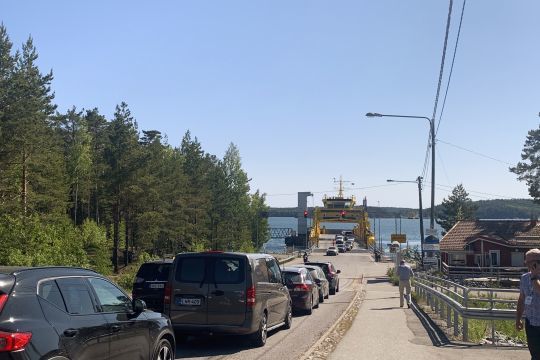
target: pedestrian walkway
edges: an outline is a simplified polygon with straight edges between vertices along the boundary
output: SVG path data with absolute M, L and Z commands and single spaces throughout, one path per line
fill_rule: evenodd
M 433 343 L 428 332 L 424 327 L 413 309 L 399 307 L 399 296 L 398 287 L 391 285 L 386 279 L 386 270 L 390 264 L 373 263 L 367 270 L 364 277 L 367 281 L 365 298 L 351 327 L 328 359 L 335 360 L 366 359 L 411 359 L 418 360 L 429 359 L 490 360 L 494 359 L 517 360 L 531 359 L 527 349 L 519 348 L 464 345 L 460 343 L 454 343 L 438 346 Z

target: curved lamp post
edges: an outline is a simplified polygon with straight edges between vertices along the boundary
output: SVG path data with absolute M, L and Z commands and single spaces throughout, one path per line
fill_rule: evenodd
M 435 137 L 434 120 L 427 117 L 420 116 L 396 115 L 373 113 L 370 112 L 365 115 L 368 117 L 388 117 L 407 118 L 424 119 L 428 120 L 430 125 L 431 145 L 432 164 L 431 181 L 431 198 L 430 221 L 430 227 L 431 233 L 433 236 L 434 224 L 434 210 L 435 188 Z

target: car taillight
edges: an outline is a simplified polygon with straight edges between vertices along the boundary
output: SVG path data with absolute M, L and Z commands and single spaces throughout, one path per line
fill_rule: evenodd
M 301 284 L 295 284 L 293 291 L 309 291 L 309 288 L 307 284 L 303 284 L 303 283 Z
M 169 282 L 165 285 L 164 294 L 164 304 L 169 305 L 170 305 L 171 301 L 172 292 L 172 288 Z
M 0 352 L 13 351 L 20 350 L 24 348 L 29 342 L 32 336 L 32 334 L 28 332 L 18 333 L 12 333 L 0 332 Z
M 1 312 L 6 302 L 7 302 L 8 296 L 7 294 L 0 294 L 0 312 Z
M 246 296 L 246 302 L 248 307 L 252 307 L 255 305 L 256 299 L 256 293 L 255 288 L 256 287 L 252 286 L 251 287 L 247 289 Z

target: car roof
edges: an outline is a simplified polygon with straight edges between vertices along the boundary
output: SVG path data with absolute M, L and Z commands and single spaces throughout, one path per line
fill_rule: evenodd
M 249 253 L 233 252 L 211 251 L 206 251 L 204 252 L 191 252 L 179 253 L 174 257 L 179 257 L 202 256 L 213 256 L 217 257 L 222 256 L 244 256 L 250 259 L 267 258 L 274 258 L 273 256 L 268 254 L 262 253 Z
M 172 264 L 174 260 L 175 259 L 160 259 L 158 260 L 154 260 L 148 261 L 142 264 L 141 266 L 147 264 Z
M 294 266 L 287 266 L 289 267 L 284 267 L 282 270 L 282 272 L 288 272 L 301 273 L 303 268 L 304 269 L 306 268 Z
M 90 269 L 78 267 L 56 266 L 27 267 L 19 266 L 0 266 L 0 274 L 15 276 L 17 279 L 17 283 L 23 286 L 28 286 L 23 284 L 28 284 L 27 281 L 31 283 L 38 281 L 45 278 L 53 277 L 76 276 L 86 276 L 99 277 L 103 278 L 104 276 Z

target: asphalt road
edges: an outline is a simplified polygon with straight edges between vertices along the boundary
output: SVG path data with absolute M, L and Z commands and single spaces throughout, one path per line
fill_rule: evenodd
M 310 257 L 310 261 L 322 260 L 331 261 L 335 264 L 336 268 L 341 270 L 340 279 L 340 292 L 331 296 L 315 310 L 312 315 L 296 315 L 293 319 L 292 329 L 286 330 L 279 329 L 270 333 L 265 346 L 261 348 L 253 348 L 245 338 L 239 337 L 189 337 L 186 342 L 178 344 L 176 354 L 177 359 L 225 359 L 229 360 L 236 359 L 248 360 L 253 359 L 298 359 L 333 325 L 350 303 L 359 287 L 363 269 L 371 260 L 367 254 L 355 253 L 347 253 L 329 257 L 322 253 L 313 253 Z M 291 263 L 302 261 L 299 259 Z

